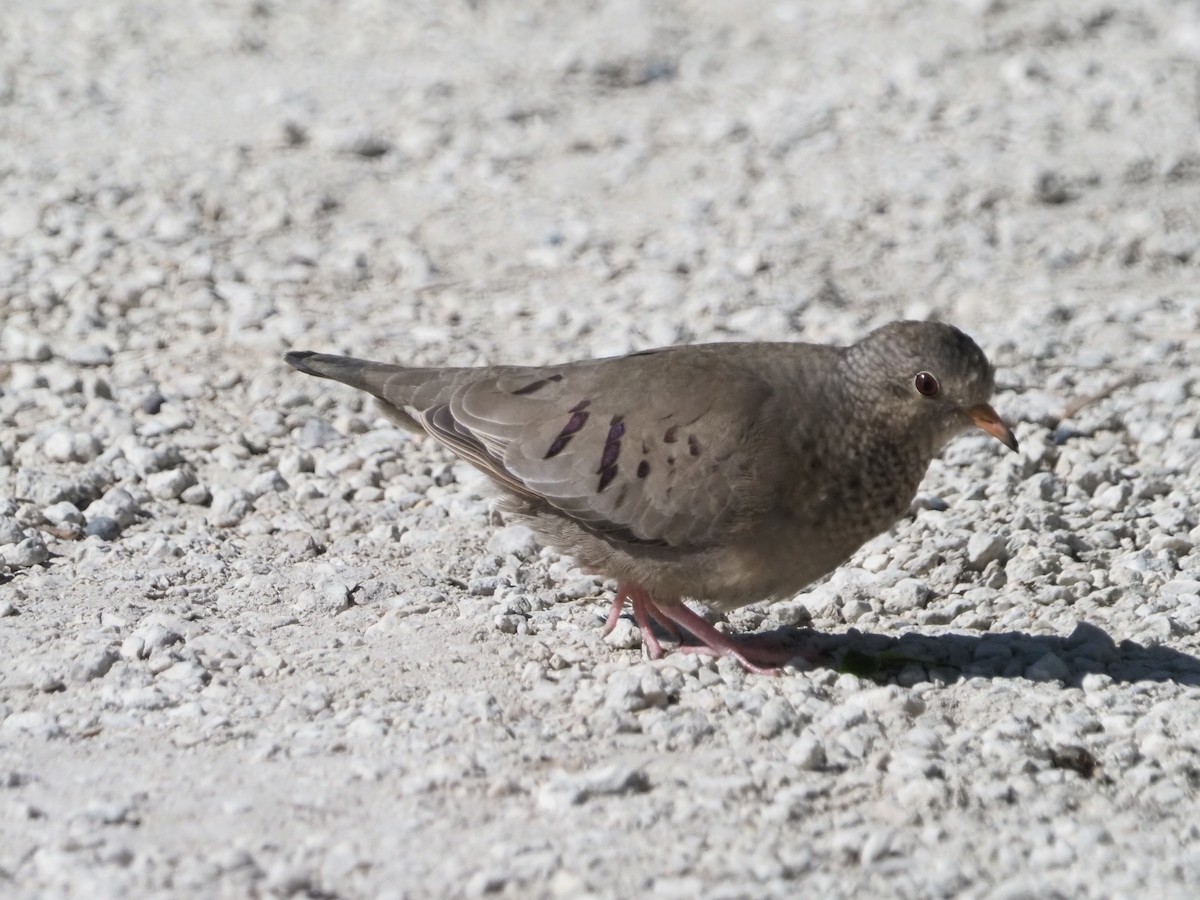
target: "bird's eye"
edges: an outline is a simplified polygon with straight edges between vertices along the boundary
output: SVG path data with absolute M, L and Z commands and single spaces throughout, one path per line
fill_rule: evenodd
M 924 396 L 929 397 L 935 397 L 939 393 L 940 387 L 937 379 L 932 373 L 925 371 L 921 371 L 915 376 L 914 385 L 918 392 Z

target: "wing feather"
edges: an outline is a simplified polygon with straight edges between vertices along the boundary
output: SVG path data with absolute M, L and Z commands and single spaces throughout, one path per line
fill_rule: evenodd
M 763 413 L 771 388 L 743 367 L 721 366 L 719 358 L 705 359 L 703 367 L 686 359 L 667 359 L 666 352 L 628 359 L 595 361 L 549 369 L 501 369 L 460 385 L 423 423 L 432 435 L 522 497 L 558 510 L 591 530 L 634 540 L 680 546 L 703 544 L 736 529 L 738 518 L 752 515 L 768 505 L 777 487 L 775 454 L 767 446 L 779 437 Z
M 736 534 L 774 501 L 781 487 L 786 449 L 772 410 L 773 391 L 759 374 L 762 345 L 711 345 L 651 351 L 621 358 L 583 361 L 555 367 L 415 368 L 305 352 L 289 354 L 288 362 L 307 373 L 332 378 L 373 393 L 397 422 L 422 429 L 535 508 L 554 510 L 611 540 L 648 542 L 679 547 L 704 545 Z

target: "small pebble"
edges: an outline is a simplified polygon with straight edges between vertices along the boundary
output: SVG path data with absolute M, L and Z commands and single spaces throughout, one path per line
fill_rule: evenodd
M 97 537 L 104 541 L 114 541 L 120 535 L 122 528 L 119 522 L 113 518 L 101 515 L 90 519 L 84 529 L 85 535 Z
M 45 564 L 49 559 L 49 552 L 40 534 L 35 534 L 22 540 L 15 544 L 10 544 L 0 548 L 0 555 L 8 566 L 15 568 L 24 568 Z

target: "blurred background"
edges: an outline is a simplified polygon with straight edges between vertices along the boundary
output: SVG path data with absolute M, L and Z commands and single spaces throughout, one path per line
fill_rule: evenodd
M 1192 0 L 603 0 L 504 2 L 353 0 L 0 0 L 0 887 L 36 896 L 567 896 L 972 896 L 977 897 L 1200 896 L 1195 818 L 1200 542 L 1200 6 Z M 871 679 L 826 666 L 760 679 L 688 656 L 644 663 L 637 643 L 601 644 L 606 586 L 496 523 L 480 478 L 438 448 L 400 434 L 348 390 L 291 372 L 281 354 L 300 348 L 427 364 L 546 363 L 688 341 L 770 339 L 848 342 L 896 316 L 945 319 L 969 331 L 999 367 L 997 407 L 1021 438 L 1020 456 L 982 435 L 957 440 L 930 470 L 914 512 L 827 582 L 789 602 L 737 613 L 737 630 L 812 625 L 811 639 L 888 657 Z
M 39 337 L 67 355 L 105 354 L 159 382 L 209 363 L 250 378 L 293 344 L 420 361 L 546 361 L 684 341 L 739 338 L 850 340 L 887 318 L 935 316 L 962 324 L 1004 362 L 1049 355 L 1064 322 L 1096 303 L 1127 324 L 1153 300 L 1193 301 L 1200 202 L 1200 10 L 1193 3 L 1012 3 L 995 0 L 808 2 L 327 2 L 75 3 L 8 0 L 0 33 L 0 290 L 7 357 L 37 356 Z

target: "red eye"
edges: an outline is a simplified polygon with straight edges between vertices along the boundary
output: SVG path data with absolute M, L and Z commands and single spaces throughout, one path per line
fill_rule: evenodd
M 919 393 L 927 397 L 935 397 L 939 392 L 939 384 L 937 378 L 932 374 L 923 370 L 915 376 L 914 385 Z

